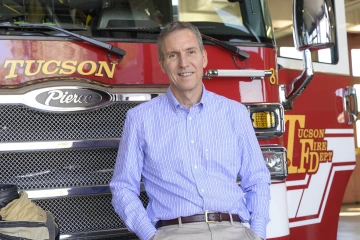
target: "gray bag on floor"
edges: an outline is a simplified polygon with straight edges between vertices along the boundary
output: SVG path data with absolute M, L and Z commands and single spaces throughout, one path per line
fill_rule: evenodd
M 14 200 L 9 203 L 4 207 L 0 209 L 0 216 L 2 220 L 0 223 L 0 239 L 14 239 L 18 240 L 22 239 L 45 240 L 52 240 L 57 238 L 59 231 L 57 224 L 55 223 L 53 215 L 49 212 L 42 209 L 29 200 L 26 192 L 19 192 L 20 198 Z

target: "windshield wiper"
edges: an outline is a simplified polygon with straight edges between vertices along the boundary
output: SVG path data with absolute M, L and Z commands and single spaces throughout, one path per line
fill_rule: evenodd
M 16 23 L 13 25 L 24 28 L 29 28 L 33 29 L 34 28 L 38 29 L 40 28 L 49 29 L 63 33 L 64 33 L 70 36 L 77 38 L 94 45 L 108 50 L 110 54 L 111 53 L 114 54 L 117 59 L 122 60 L 122 58 L 126 55 L 126 51 L 122 49 L 116 47 L 110 44 L 97 40 L 77 34 L 63 29 L 58 27 L 53 26 L 46 24 L 23 24 L 25 23 L 17 24 Z M 10 25 L 6 25 L 4 26 L 8 26 Z
M 230 51 L 239 56 L 240 59 L 243 60 L 248 59 L 250 56 L 247 52 L 243 51 L 235 46 L 233 46 L 229 44 L 211 37 L 203 34 L 201 34 L 203 38 L 209 41 L 226 49 Z
M 19 24 L 13 24 L 15 25 L 10 24 L 2 25 L 5 26 L 16 26 L 26 28 L 42 28 L 54 30 L 69 35 L 87 42 L 97 46 L 108 50 L 116 56 L 120 60 L 126 55 L 126 51 L 122 49 L 116 47 L 110 44 L 87 37 L 65 30 L 61 28 L 45 24 L 26 24 L 23 23 Z M 226 49 L 239 56 L 240 59 L 243 60 L 247 59 L 251 56 L 249 54 L 236 47 L 211 37 L 204 34 L 201 34 L 203 38 L 213 43 Z M 127 27 L 125 28 L 117 28 L 103 29 L 106 30 L 123 30 L 144 31 L 149 31 L 160 32 L 163 27 L 148 28 L 146 27 Z
M 114 27 L 98 28 L 95 30 L 104 31 L 109 31 L 107 30 L 116 31 L 132 31 L 147 32 L 151 32 L 160 33 L 161 31 L 164 27 L 163 26 L 159 26 L 157 27 Z M 210 26 L 198 26 L 196 27 L 200 30 L 204 29 L 209 30 L 209 29 L 213 29 L 216 27 Z
M 250 56 L 249 54 L 236 47 L 229 44 L 203 34 L 201 34 L 203 38 L 230 51 L 238 56 L 242 60 L 248 59 Z M 147 27 L 117 27 L 112 28 L 106 28 L 96 29 L 99 30 L 103 30 L 124 31 L 132 31 L 151 32 L 160 33 L 163 28 L 164 27 L 153 27 L 155 28 Z M 214 29 L 214 27 L 210 26 L 197 26 L 198 30 L 205 29 Z

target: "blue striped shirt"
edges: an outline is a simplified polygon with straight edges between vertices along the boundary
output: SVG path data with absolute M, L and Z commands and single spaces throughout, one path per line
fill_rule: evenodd
M 158 220 L 163 220 L 203 213 L 207 210 L 215 212 L 227 212 L 237 214 L 245 222 L 250 222 L 250 228 L 262 238 L 266 238 L 266 225 L 269 221 L 270 175 L 265 163 L 246 108 L 242 104 L 208 91 L 204 88 L 200 102 L 188 110 L 177 101 L 169 88 L 167 93 L 140 105 L 128 111 L 113 176 L 110 185 L 113 196 L 112 204 L 119 215 L 124 221 L 129 230 L 134 232 L 142 239 L 148 239 L 155 234 L 156 230 L 154 226 Z M 139 199 L 141 177 L 150 200 L 146 210 Z M 236 182 L 239 175 L 241 179 L 241 188 Z

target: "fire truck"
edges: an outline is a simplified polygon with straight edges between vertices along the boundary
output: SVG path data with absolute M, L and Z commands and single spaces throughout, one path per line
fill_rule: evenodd
M 267 239 L 336 239 L 340 207 L 347 182 L 355 166 L 355 153 L 353 124 L 357 118 L 356 92 L 350 85 L 345 26 L 344 1 L 318 0 L 293 0 L 293 23 L 294 41 L 304 60 L 279 57 L 270 15 L 269 2 L 265 0 L 82 0 L 1 0 L 0 5 L 0 184 L 16 184 L 20 190 L 26 191 L 33 202 L 54 214 L 60 229 L 61 239 L 136 239 L 115 212 L 111 204 L 111 195 L 108 184 L 112 175 L 125 117 L 128 110 L 165 92 L 169 85 L 168 77 L 161 71 L 158 61 L 156 39 L 163 26 L 170 21 L 187 21 L 197 26 L 202 34 L 209 61 L 204 73 L 204 85 L 209 90 L 240 102 L 247 107 L 268 168 L 272 177 L 270 212 L 271 220 L 267 227 Z M 327 64 L 316 61 L 321 52 L 326 50 L 334 60 Z M 142 184 L 140 198 L 146 208 L 148 198 Z

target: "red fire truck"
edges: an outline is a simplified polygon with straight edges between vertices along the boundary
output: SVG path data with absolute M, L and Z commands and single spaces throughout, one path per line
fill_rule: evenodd
M 272 176 L 270 213 L 271 221 L 267 227 L 267 239 L 336 239 L 338 216 L 344 191 L 355 164 L 355 154 L 353 125 L 357 116 L 356 94 L 348 78 L 348 65 L 345 30 L 344 5 L 343 1 L 294 1 L 294 36 L 298 49 L 303 52 L 303 61 L 279 57 L 270 16 L 269 3 L 265 0 L 178 0 L 2 0 L 0 4 L 0 156 L 1 167 L 0 183 L 16 184 L 20 190 L 24 190 L 37 205 L 53 213 L 59 225 L 62 239 L 136 239 L 113 210 L 108 184 L 112 174 L 126 113 L 130 108 L 165 93 L 169 83 L 166 75 L 162 73 L 158 61 L 156 39 L 164 24 L 178 20 L 190 22 L 197 26 L 203 35 L 209 61 L 204 73 L 204 83 L 207 89 L 240 102 L 247 106 L 269 170 Z M 329 53 L 335 60 L 328 63 L 312 62 L 323 49 L 330 48 Z M 148 199 L 146 192 L 142 191 L 140 197 L 146 207 Z

